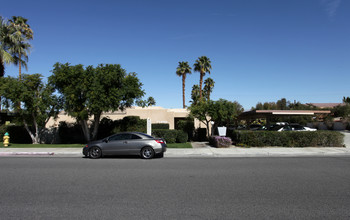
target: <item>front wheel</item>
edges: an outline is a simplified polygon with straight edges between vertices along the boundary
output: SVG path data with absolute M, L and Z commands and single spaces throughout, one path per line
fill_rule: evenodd
M 143 149 L 142 147 L 141 153 L 141 157 L 144 159 L 150 159 L 154 157 L 155 155 L 153 148 L 149 147 L 144 147 Z
M 102 155 L 102 150 L 98 147 L 94 146 L 96 147 L 92 147 L 89 152 L 90 158 L 95 159 L 100 158 Z

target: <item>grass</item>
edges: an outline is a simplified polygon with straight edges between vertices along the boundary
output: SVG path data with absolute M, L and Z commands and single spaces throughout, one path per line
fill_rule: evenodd
M 167 147 L 170 148 L 192 148 L 192 146 L 190 142 L 186 142 L 188 143 L 167 143 Z
M 83 148 L 84 144 L 11 144 L 11 145 L 6 148 Z M 177 143 L 167 144 L 168 148 L 192 148 L 192 146 L 190 142 L 186 142 L 188 143 Z M 2 148 L 4 147 L 2 141 L 0 144 L 0 148 Z

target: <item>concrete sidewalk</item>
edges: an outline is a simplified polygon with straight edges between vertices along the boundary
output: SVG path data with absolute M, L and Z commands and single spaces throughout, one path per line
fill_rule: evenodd
M 201 143 L 202 147 L 192 148 L 176 148 L 178 149 L 168 148 L 165 154 L 165 158 L 184 158 L 195 157 L 193 158 L 211 157 L 216 158 L 221 157 L 225 158 L 230 157 L 290 157 L 313 156 L 350 156 L 350 148 L 335 148 L 331 147 L 319 148 L 310 147 L 306 148 L 286 148 L 276 147 L 254 148 L 241 148 L 237 147 L 227 148 L 213 148 L 205 144 Z M 0 148 L 0 157 L 18 156 L 49 157 L 82 157 L 82 148 Z M 192 145 L 197 146 L 197 142 Z

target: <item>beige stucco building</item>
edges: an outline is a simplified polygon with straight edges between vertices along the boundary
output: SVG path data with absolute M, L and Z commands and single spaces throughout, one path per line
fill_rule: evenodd
M 102 114 L 101 119 L 106 117 L 112 120 L 118 120 L 123 118 L 126 116 L 138 116 L 142 119 L 146 119 L 150 118 L 152 123 L 168 123 L 170 129 L 176 129 L 176 121 L 184 119 L 189 116 L 189 110 L 185 109 L 167 109 L 160 107 L 154 106 L 149 107 L 144 107 L 146 108 L 138 107 L 133 107 L 125 109 L 124 111 L 108 112 Z M 47 127 L 58 127 L 60 121 L 64 121 L 68 123 L 76 123 L 75 119 L 69 116 L 65 112 L 61 112 L 56 120 L 52 119 L 47 123 Z M 206 127 L 201 124 L 198 120 L 195 120 L 195 128 L 202 127 Z

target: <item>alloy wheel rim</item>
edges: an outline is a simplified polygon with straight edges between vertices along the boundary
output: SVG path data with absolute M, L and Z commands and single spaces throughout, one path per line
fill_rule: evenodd
M 145 155 L 143 156 L 147 158 L 151 157 L 152 153 L 151 149 L 145 149 L 143 155 Z
M 96 157 L 97 156 L 99 155 L 99 149 L 97 148 L 93 148 L 92 151 L 92 156 Z

